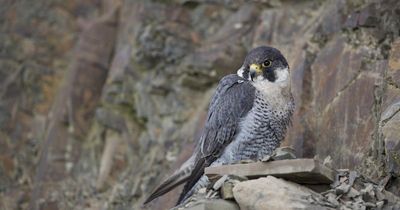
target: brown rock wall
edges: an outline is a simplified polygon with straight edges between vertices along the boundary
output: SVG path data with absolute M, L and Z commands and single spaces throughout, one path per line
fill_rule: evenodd
M 191 154 L 191 149 L 200 135 L 208 104 L 216 83 L 223 75 L 237 71 L 247 50 L 259 45 L 269 45 L 279 48 L 288 59 L 291 68 L 292 84 L 296 107 L 293 123 L 283 144 L 294 146 L 299 157 L 331 156 L 336 167 L 354 168 L 376 179 L 391 172 L 398 177 L 397 149 L 400 137 L 397 131 L 400 76 L 399 1 L 387 1 L 255 1 L 251 3 L 240 1 L 131 1 L 72 1 L 64 2 L 48 0 L 32 1 L 6 1 L 0 12 L 0 84 L 0 209 L 27 209 L 40 159 L 51 120 L 50 108 L 67 105 L 54 100 L 63 100 L 58 91 L 75 56 L 89 62 L 88 68 L 80 66 L 70 83 L 70 87 L 83 87 L 73 89 L 75 111 L 71 116 L 62 108 L 62 123 L 56 147 L 50 163 L 61 167 L 50 174 L 56 181 L 44 186 L 42 209 L 49 208 L 67 209 L 73 207 L 83 209 L 138 209 L 143 198 L 165 177 Z M 121 7 L 114 26 L 116 31 L 112 41 L 96 40 L 95 35 L 106 36 L 108 29 L 103 28 L 86 35 L 82 31 L 118 3 Z M 151 209 L 167 208 L 174 203 L 172 194 L 147 207 Z M 78 43 L 79 34 L 98 44 L 81 45 L 78 51 L 93 51 L 82 56 L 73 49 Z M 71 147 L 61 141 L 72 133 L 77 150 L 71 151 Z M 67 167 L 65 154 L 73 154 L 74 164 Z M 61 173 L 68 168 L 68 177 Z M 102 47 L 112 50 L 98 51 Z M 74 130 L 70 131 L 72 121 Z

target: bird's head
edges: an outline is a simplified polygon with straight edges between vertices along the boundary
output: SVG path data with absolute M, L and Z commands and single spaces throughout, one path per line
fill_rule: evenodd
M 247 55 L 241 68 L 237 72 L 238 75 L 243 78 L 256 83 L 259 82 L 263 82 L 267 81 L 271 83 L 283 84 L 287 84 L 289 81 L 289 67 L 287 62 L 285 58 L 280 51 L 271 47 L 261 46 L 251 50 Z

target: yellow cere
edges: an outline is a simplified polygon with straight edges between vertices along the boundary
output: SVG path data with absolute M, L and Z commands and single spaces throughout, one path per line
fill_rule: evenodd
M 261 67 L 259 64 L 251 64 L 250 67 L 250 69 L 254 69 L 252 70 L 256 71 L 256 73 L 260 74 L 262 72 Z

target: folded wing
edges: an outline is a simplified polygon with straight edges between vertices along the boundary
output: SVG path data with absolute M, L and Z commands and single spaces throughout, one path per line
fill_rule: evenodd
M 178 204 L 188 197 L 193 186 L 194 186 L 204 173 L 204 169 L 209 166 L 213 162 L 220 157 L 225 148 L 234 138 L 239 131 L 240 122 L 242 118 L 246 116 L 250 109 L 252 108 L 255 95 L 255 88 L 246 80 L 236 75 L 232 74 L 226 76 L 221 80 L 211 101 L 209 108 L 208 115 L 204 130 L 199 143 L 197 156 L 194 161 L 195 163 L 192 171 L 178 201 Z

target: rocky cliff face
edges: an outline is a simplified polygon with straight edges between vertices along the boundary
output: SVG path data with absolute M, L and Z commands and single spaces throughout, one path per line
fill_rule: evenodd
M 291 67 L 292 87 L 297 107 L 289 133 L 283 144 L 293 146 L 299 156 L 324 158 L 330 155 L 336 167 L 356 169 L 375 180 L 388 175 L 399 176 L 400 122 L 400 4 L 396 1 L 328 1 L 202 1 L 198 0 L 144 1 L 76 1 L 66 2 L 54 0 L 22 1 L 5 1 L 0 11 L 0 81 L 2 86 L 0 95 L 0 207 L 6 209 L 66 209 L 70 208 L 87 209 L 138 209 L 145 195 L 188 156 L 201 131 L 208 103 L 217 81 L 225 74 L 234 73 L 239 67 L 247 51 L 259 45 L 270 45 L 280 49 L 287 58 Z M 177 193 L 172 193 L 155 202 L 149 209 L 163 209 L 173 205 Z M 398 194 L 399 178 L 392 178 L 388 187 Z

